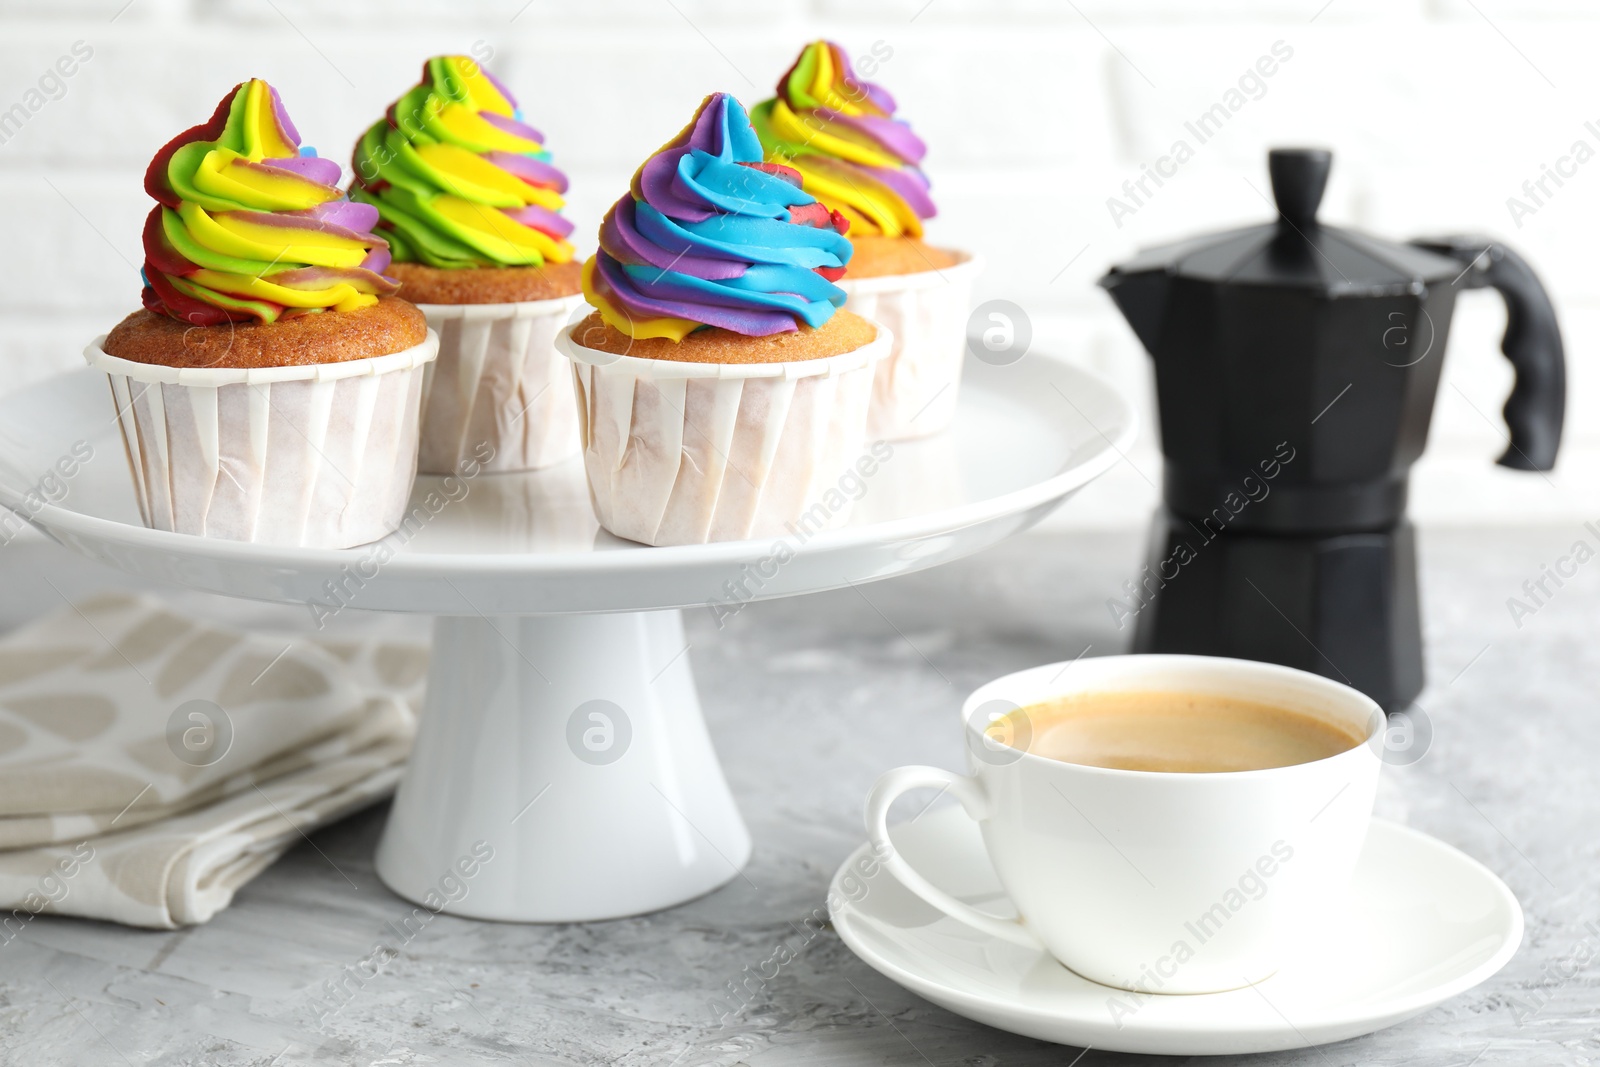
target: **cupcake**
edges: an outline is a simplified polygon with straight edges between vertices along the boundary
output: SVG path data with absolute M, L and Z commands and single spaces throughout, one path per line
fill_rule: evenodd
M 143 306 L 86 349 L 87 361 L 107 372 L 143 521 L 152 528 L 224 539 L 306 547 L 344 548 L 377 540 L 399 526 L 414 479 L 423 370 L 438 348 L 421 312 L 394 296 L 399 284 L 382 274 L 389 260 L 386 242 L 371 232 L 378 213 L 341 195 L 339 166 L 304 148 L 275 91 L 263 80 L 235 86 L 208 122 L 184 132 L 156 153 L 146 175 L 145 188 L 157 202 L 144 227 Z
M 954 414 L 965 347 L 965 335 L 973 284 L 982 260 L 968 254 L 932 246 L 923 241 L 923 221 L 937 213 L 920 166 L 926 147 L 903 120 L 895 119 L 896 102 L 884 88 L 856 78 L 842 47 L 825 40 L 808 44 L 777 86 L 777 96 L 754 107 L 750 115 L 768 160 L 794 168 L 801 175 L 803 188 L 848 221 L 856 254 L 845 282 L 849 309 L 883 324 L 894 333 L 894 350 L 878 367 L 868 431 L 873 438 L 902 439 L 926 436 L 944 430 Z
M 865 465 L 878 462 L 863 450 L 874 368 L 893 340 L 879 325 L 840 309 L 846 296 L 836 283 L 853 256 L 846 221 L 806 193 L 793 169 L 763 161 L 760 144 L 739 101 L 720 93 L 706 98 L 687 127 L 645 162 L 601 224 L 598 251 L 583 267 L 584 293 L 596 311 L 561 334 L 557 344 L 574 360 L 584 461 L 599 524 L 618 536 L 656 546 L 773 537 L 805 538 L 846 520 Z
M 467 56 L 438 56 L 425 62 L 421 80 L 361 137 L 354 151 L 352 199 L 378 208 L 380 233 L 389 241 L 402 294 L 419 306 L 440 338 L 440 354 L 425 383 L 420 468 L 425 473 L 447 473 L 488 446 L 495 456 L 483 467 L 494 472 L 539 469 L 575 455 L 579 446 L 570 370 L 553 348 L 555 334 L 582 303 L 578 263 L 568 238 L 573 226 L 559 214 L 568 182 L 543 148 L 543 134 L 524 123 L 516 101 L 504 85 Z

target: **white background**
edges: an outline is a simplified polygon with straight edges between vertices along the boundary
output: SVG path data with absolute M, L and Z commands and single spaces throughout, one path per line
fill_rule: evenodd
M 1592 160 L 1518 227 L 1506 203 L 1581 138 L 1600 152 L 1600 62 L 1600 5 L 1573 2 L 1317 0 L 994 2 L 971 0 L 607 0 L 590 4 L 318 0 L 62 0 L 0 3 L 0 109 L 46 100 L 0 148 L 0 391 L 78 366 L 83 343 L 138 306 L 139 227 L 150 206 L 140 181 L 150 154 L 179 130 L 204 120 L 233 83 L 254 75 L 275 83 L 307 143 L 347 164 L 351 142 L 438 52 L 493 49 L 489 66 L 507 82 L 573 182 L 568 211 L 585 254 L 602 211 L 620 194 L 633 167 L 684 123 L 704 93 L 727 89 L 749 104 L 766 97 L 802 43 L 819 35 L 839 41 L 851 55 L 893 50 L 875 75 L 930 147 L 927 163 L 941 215 L 928 228 L 932 242 L 984 252 L 990 264 L 978 297 L 1012 299 L 1032 316 L 1036 349 L 1101 370 L 1149 405 L 1148 359 L 1093 281 L 1140 245 L 1269 218 L 1264 152 L 1271 144 L 1325 144 L 1337 153 L 1322 218 L 1394 238 L 1472 230 L 1501 236 L 1529 257 L 1552 291 L 1566 333 L 1570 396 L 1563 461 L 1549 478 L 1493 467 L 1505 441 L 1498 414 L 1511 378 L 1497 347 L 1505 318 L 1496 295 L 1471 292 L 1460 298 L 1429 448 L 1414 480 L 1413 513 L 1427 523 L 1503 523 L 1600 518 L 1600 435 L 1591 416 L 1599 403 L 1600 273 L 1594 269 L 1600 213 L 1600 159 Z M 1105 201 L 1185 133 L 1182 125 L 1210 107 L 1279 40 L 1294 54 L 1156 196 L 1116 227 Z M 1123 525 L 1142 523 L 1156 497 L 1160 456 L 1148 429 L 1129 461 L 1067 506 L 1053 525 Z M 25 95 L 80 40 L 94 50 L 57 99 Z

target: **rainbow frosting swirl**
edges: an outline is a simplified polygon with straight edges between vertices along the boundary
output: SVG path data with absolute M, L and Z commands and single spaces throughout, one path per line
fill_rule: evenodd
M 551 164 L 540 132 L 522 123 L 516 101 L 504 85 L 467 56 L 439 56 L 425 61 L 421 82 L 390 106 L 385 117 L 367 130 L 354 149 L 352 198 L 377 207 L 396 259 L 443 269 L 541 265 L 570 262 L 576 253 L 567 239 L 573 225 L 559 215 L 568 179 Z
M 752 108 L 751 120 L 769 159 L 800 171 L 805 189 L 842 214 L 862 233 L 921 237 L 923 220 L 936 214 L 927 179 L 918 167 L 926 152 L 925 145 L 903 120 L 894 119 L 895 102 L 886 89 L 856 78 L 841 46 L 821 39 L 808 45 L 777 86 L 777 96 Z
M 198 326 L 244 321 L 272 322 L 283 316 L 328 310 L 351 311 L 375 304 L 378 296 L 396 293 L 399 284 L 381 274 L 390 261 L 387 242 L 369 232 L 379 219 L 376 210 L 347 200 L 339 189 L 340 166 L 305 149 L 274 88 L 256 78 L 234 87 L 207 123 L 185 131 L 157 152 L 147 170 L 144 187 L 158 203 L 147 219 L 143 236 L 145 256 L 143 303 L 149 309 Z
M 742 106 L 731 96 L 719 92 L 704 99 L 689 125 L 641 166 L 632 179 L 631 190 L 608 211 L 600 228 L 598 253 L 583 265 L 584 294 L 609 325 L 635 338 L 667 337 L 677 342 L 693 331 L 710 325 L 748 336 L 764 336 L 824 325 L 847 296 L 836 284 L 852 254 L 847 222 L 801 189 L 800 175 L 788 167 L 763 162 L 761 147 Z

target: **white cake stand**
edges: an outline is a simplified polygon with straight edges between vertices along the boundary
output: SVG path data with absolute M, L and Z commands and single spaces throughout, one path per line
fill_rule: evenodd
M 584 921 L 650 912 L 700 896 L 735 877 L 752 850 L 701 717 L 679 608 L 699 608 L 724 621 L 747 601 L 816 592 L 903 574 L 958 559 L 1027 528 L 1117 461 L 1135 434 L 1135 415 L 1114 390 L 1084 371 L 1035 355 L 1003 368 L 970 361 L 955 424 L 939 438 L 902 444 L 865 480 L 850 525 L 805 537 L 667 548 L 636 546 L 597 529 L 579 460 L 532 475 L 486 475 L 448 487 L 438 478 L 420 478 L 412 503 L 444 502 L 391 558 L 379 565 L 371 548 L 331 551 L 266 547 L 149 530 L 141 525 L 104 375 L 89 370 L 68 374 L 0 398 L 0 501 L 68 548 L 131 573 L 239 598 L 305 604 L 313 616 L 348 608 L 436 615 L 435 644 L 419 736 L 377 853 L 377 872 L 400 896 L 435 905 L 458 862 L 494 850 L 447 912 L 502 921 Z M 26 494 L 82 440 L 94 451 L 54 504 Z

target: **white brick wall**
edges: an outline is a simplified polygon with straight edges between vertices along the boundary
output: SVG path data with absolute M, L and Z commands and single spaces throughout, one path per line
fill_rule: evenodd
M 1148 362 L 1093 280 L 1140 245 L 1267 217 L 1264 148 L 1277 143 L 1325 143 L 1338 153 L 1323 213 L 1331 220 L 1399 238 L 1421 233 L 1484 231 L 1505 237 L 1531 258 L 1553 291 L 1566 330 L 1571 392 L 1565 456 L 1551 479 L 1494 469 L 1504 434 L 1476 412 L 1497 418 L 1510 378 L 1497 347 L 1504 316 L 1492 294 L 1462 297 L 1429 451 L 1417 474 L 1413 511 L 1427 521 L 1516 521 L 1600 514 L 1600 292 L 1600 158 L 1517 228 L 1504 202 L 1581 136 L 1600 147 L 1583 122 L 1600 118 L 1600 65 L 1593 61 L 1600 6 L 1575 0 L 1331 0 L 1128 0 L 671 0 L 602 0 L 592 3 L 402 0 L 332 4 L 322 0 L 0 0 L 0 112 L 14 104 L 79 40 L 95 54 L 0 150 L 0 206 L 6 241 L 0 261 L 0 390 L 77 366 L 83 343 L 137 305 L 138 228 L 149 206 L 139 182 L 150 153 L 178 130 L 201 120 L 232 83 L 254 74 L 276 83 L 308 142 L 343 162 L 357 132 L 414 79 L 422 57 L 483 42 L 574 183 L 570 209 L 582 245 L 639 160 L 679 127 L 703 93 L 726 88 L 749 102 L 766 94 L 804 39 L 827 34 L 858 55 L 880 40 L 894 51 L 877 75 L 930 146 L 928 165 L 942 213 L 930 229 L 934 241 L 985 251 L 991 265 L 979 296 L 1013 299 L 1034 316 L 1038 349 L 1099 368 L 1148 404 Z M 1115 227 L 1104 204 L 1279 40 L 1295 50 L 1253 99 L 1138 212 Z M 1148 433 L 1131 462 L 1083 494 L 1056 523 L 1141 523 L 1154 499 L 1160 459 Z

